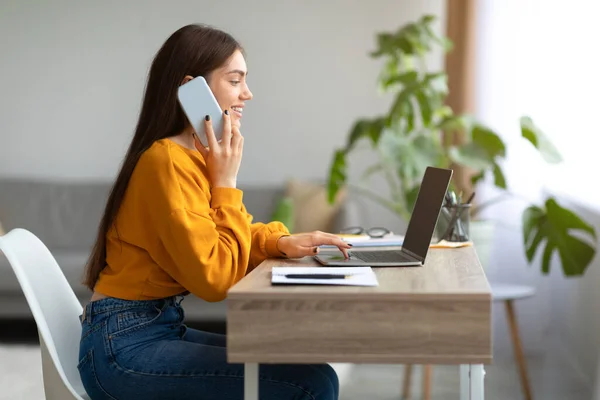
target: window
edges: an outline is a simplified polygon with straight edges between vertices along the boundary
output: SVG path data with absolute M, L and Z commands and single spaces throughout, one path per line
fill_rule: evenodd
M 509 156 L 504 168 L 512 190 L 535 200 L 543 186 L 569 194 L 577 199 L 600 207 L 600 85 L 600 47 L 598 43 L 600 36 L 600 1 L 572 0 L 568 2 L 553 2 L 541 0 L 481 0 L 478 18 L 477 53 L 477 112 L 479 119 L 493 127 L 506 140 Z M 518 120 L 521 115 L 529 115 L 558 148 L 564 159 L 563 163 L 549 167 L 520 135 Z

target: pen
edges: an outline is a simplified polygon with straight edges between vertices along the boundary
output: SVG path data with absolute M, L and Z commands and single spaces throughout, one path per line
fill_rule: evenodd
M 285 277 L 289 279 L 345 279 L 351 277 L 351 275 L 335 274 L 286 274 Z

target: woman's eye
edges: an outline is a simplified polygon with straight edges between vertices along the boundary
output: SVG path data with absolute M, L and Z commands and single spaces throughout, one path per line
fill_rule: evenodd
M 239 79 L 238 81 L 230 81 L 231 84 L 235 86 L 236 85 L 240 83 Z

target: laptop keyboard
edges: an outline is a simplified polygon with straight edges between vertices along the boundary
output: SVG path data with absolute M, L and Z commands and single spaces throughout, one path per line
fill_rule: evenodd
M 358 259 L 367 263 L 372 263 L 376 262 L 389 263 L 411 261 L 416 261 L 400 250 L 383 250 L 381 251 L 357 251 L 351 253 L 351 257 Z

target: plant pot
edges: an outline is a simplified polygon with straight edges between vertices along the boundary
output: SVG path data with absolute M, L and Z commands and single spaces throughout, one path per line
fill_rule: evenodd
M 493 246 L 494 240 L 496 223 L 492 220 L 471 220 L 469 230 L 470 237 L 475 247 L 478 257 L 483 268 L 486 269 L 489 263 Z

